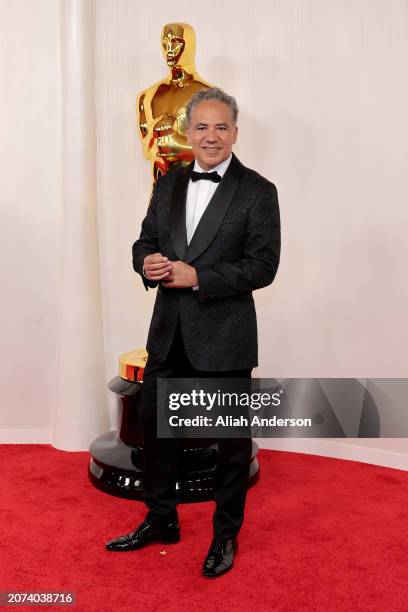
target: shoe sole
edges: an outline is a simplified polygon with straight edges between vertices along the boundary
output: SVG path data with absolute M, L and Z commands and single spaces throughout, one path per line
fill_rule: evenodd
M 157 543 L 162 544 L 169 545 L 177 543 L 180 541 L 180 536 L 174 536 L 170 538 L 165 538 L 154 540 L 145 543 L 140 546 L 136 546 L 131 548 L 113 548 L 113 549 L 106 547 L 107 552 L 131 552 L 135 550 L 139 550 L 151 544 Z
M 208 575 L 203 572 L 202 571 L 202 576 L 211 580 L 211 579 L 215 579 L 225 574 L 234 568 L 234 563 L 232 563 L 229 567 L 215 575 Z
M 180 540 L 180 536 L 174 536 L 176 537 L 169 538 L 165 538 L 158 540 L 159 543 L 166 544 L 171 544 L 178 543 Z

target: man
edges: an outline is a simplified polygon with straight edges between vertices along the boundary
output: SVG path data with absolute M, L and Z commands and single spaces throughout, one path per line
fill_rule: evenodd
M 134 531 L 107 544 L 108 550 L 134 550 L 154 541 L 170 543 L 180 540 L 175 486 L 179 463 L 179 439 L 156 439 L 156 378 L 178 377 L 198 377 L 250 378 L 253 367 L 257 366 L 257 336 L 256 319 L 252 290 L 269 285 L 273 281 L 278 267 L 280 250 L 280 226 L 277 193 L 274 185 L 254 171 L 244 167 L 231 152 L 238 135 L 237 120 L 238 110 L 235 99 L 215 87 L 195 93 L 187 107 L 187 136 L 195 157 L 194 163 L 159 179 L 155 186 L 140 237 L 133 245 L 133 267 L 141 276 L 146 288 L 159 286 L 147 342 L 149 357 L 143 378 L 142 411 L 144 421 L 145 501 L 149 511 L 145 521 Z M 203 566 L 203 575 L 212 578 L 220 576 L 232 568 L 237 536 L 242 524 L 251 455 L 251 439 L 219 439 L 214 495 L 216 508 L 213 519 L 214 536 Z

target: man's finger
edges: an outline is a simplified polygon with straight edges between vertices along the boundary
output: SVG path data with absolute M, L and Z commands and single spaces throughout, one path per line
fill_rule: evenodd
M 161 253 L 156 253 L 148 256 L 144 259 L 144 263 L 146 264 L 153 263 L 167 262 L 169 258 L 164 257 Z
M 145 274 L 150 277 L 160 275 L 167 273 L 171 274 L 171 270 L 170 269 L 166 267 L 167 268 L 152 269 L 148 268 L 146 269 L 145 267 Z
M 162 263 L 145 263 L 145 270 L 154 271 L 159 270 L 165 268 L 169 270 L 171 269 L 171 265 L 166 262 Z
M 169 276 L 169 272 L 167 271 L 165 272 L 160 272 L 150 273 L 146 276 L 151 280 L 155 280 L 153 281 L 164 279 L 162 278 L 166 278 Z

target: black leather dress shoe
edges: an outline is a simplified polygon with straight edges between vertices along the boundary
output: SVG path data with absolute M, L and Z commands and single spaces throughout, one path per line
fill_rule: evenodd
M 133 532 L 110 541 L 106 545 L 106 549 L 110 551 L 128 551 L 140 549 L 150 543 L 158 542 L 165 544 L 177 543 L 180 539 L 180 529 L 177 519 L 172 519 L 163 527 L 157 527 L 146 520 L 137 528 Z
M 202 573 L 204 577 L 211 578 L 215 578 L 224 574 L 233 568 L 233 557 L 237 550 L 237 542 L 233 539 L 228 539 L 214 538 L 212 542 L 203 566 Z

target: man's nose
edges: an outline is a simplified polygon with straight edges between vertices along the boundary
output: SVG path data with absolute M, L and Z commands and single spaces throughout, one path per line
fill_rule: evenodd
M 212 142 L 216 141 L 217 137 L 217 132 L 215 129 L 211 129 L 211 127 L 207 132 L 206 136 L 206 140 L 210 142 Z

